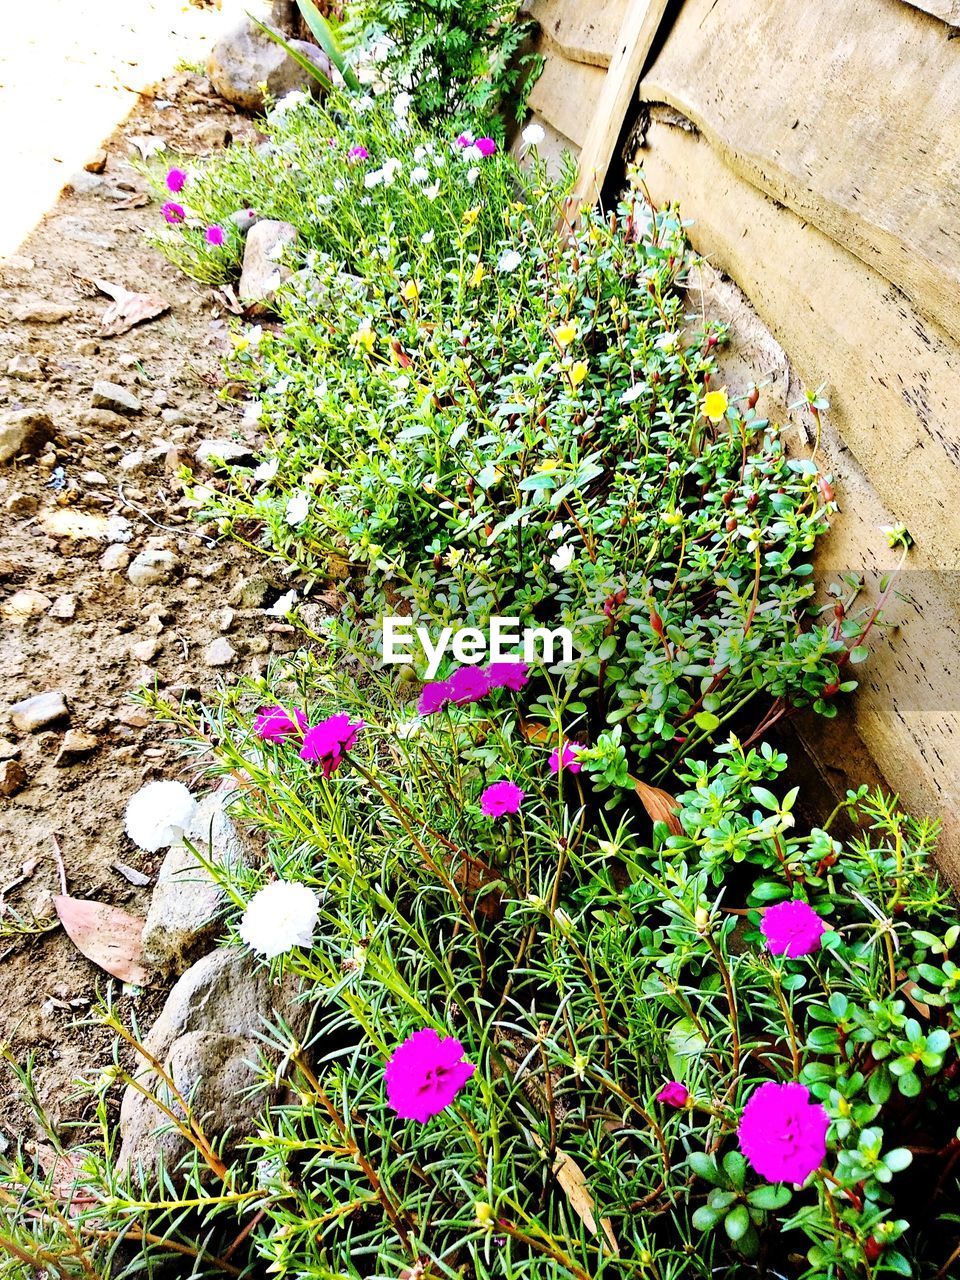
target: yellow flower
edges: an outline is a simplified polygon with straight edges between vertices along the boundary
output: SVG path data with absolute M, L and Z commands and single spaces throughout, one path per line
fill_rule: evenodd
M 363 348 L 368 354 L 372 353 L 376 342 L 376 336 L 368 320 L 365 320 L 349 339 L 353 345 L 359 348 Z
M 474 1205 L 476 1223 L 480 1227 L 487 1230 L 492 1230 L 496 1223 L 496 1216 L 491 1205 L 487 1202 L 481 1201 L 476 1201 Z
M 577 329 L 575 324 L 570 323 L 561 326 L 556 330 L 555 335 L 556 340 L 559 346 L 563 348 L 567 347 L 577 336 Z
M 482 262 L 478 261 L 470 278 L 469 283 L 471 287 L 476 287 L 484 280 L 485 270 Z
M 322 465 L 318 465 L 307 472 L 304 478 L 305 483 L 310 486 L 315 486 L 328 479 L 330 474 Z
M 420 295 L 420 291 L 419 286 L 416 281 L 410 280 L 405 284 L 401 290 L 401 296 L 408 301 L 416 301 Z
M 466 211 L 461 219 L 464 226 L 471 227 L 475 224 L 481 211 L 479 206 Z
M 537 464 L 534 470 L 540 473 L 553 473 L 559 465 L 558 460 L 546 460 Z
M 572 385 L 576 387 L 580 385 L 586 377 L 588 372 L 588 367 L 586 361 L 578 360 L 569 368 L 569 377 Z
M 452 568 L 457 566 L 463 560 L 465 552 L 459 548 L 452 548 L 448 551 L 447 558 L 447 564 Z
M 725 388 L 718 391 L 711 391 L 705 397 L 702 409 L 703 416 L 714 423 L 719 423 L 725 416 L 729 403 Z

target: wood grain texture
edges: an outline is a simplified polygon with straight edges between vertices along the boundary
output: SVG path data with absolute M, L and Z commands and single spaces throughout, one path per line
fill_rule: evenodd
M 588 4 L 581 0 L 529 0 L 524 9 L 541 25 L 541 52 L 548 56 L 557 56 L 570 61 L 578 61 L 605 68 L 609 65 L 613 48 L 619 31 L 628 0 L 592 0 Z
M 861 671 L 862 685 L 846 714 L 888 782 L 917 813 L 938 813 L 944 820 L 942 864 L 956 882 L 960 881 L 960 510 L 960 353 L 912 310 L 905 298 L 877 273 L 736 174 L 702 136 L 660 122 L 654 112 L 642 161 L 647 184 L 656 202 L 679 199 L 695 247 L 737 282 L 807 387 L 827 379 L 831 427 L 823 446 L 837 480 L 841 512 L 818 554 L 819 571 L 865 570 L 876 574 L 894 563 L 880 526 L 903 520 L 917 541 L 887 614 L 896 631 L 875 641 L 875 653 Z M 826 771 L 844 746 L 836 729 L 807 716 L 801 727 Z M 754 340 L 759 367 L 782 400 L 796 398 L 773 351 Z M 842 775 L 842 756 L 834 771 Z
M 960 26 L 960 0 L 905 0 L 914 7 L 940 19 L 951 26 Z
M 901 290 L 920 313 L 960 340 L 960 104 L 960 47 L 943 23 L 900 0 L 842 0 L 822 6 L 781 5 L 745 0 L 686 0 L 640 91 L 645 102 L 665 102 L 684 114 L 705 134 L 730 168 L 834 239 Z
M 595 116 L 602 86 L 607 74 L 603 68 L 553 57 L 547 59 L 544 68 L 529 97 L 529 108 L 553 127 L 555 131 L 569 139 L 578 147 L 582 147 L 591 121 Z

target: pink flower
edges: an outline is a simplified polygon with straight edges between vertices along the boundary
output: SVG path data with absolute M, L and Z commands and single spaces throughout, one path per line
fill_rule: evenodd
M 498 149 L 496 141 L 489 137 L 481 137 L 476 140 L 475 145 L 483 157 L 489 157 L 496 153 Z
M 300 754 L 302 760 L 320 764 L 325 778 L 329 777 L 342 761 L 344 753 L 352 748 L 360 730 L 365 726 L 362 720 L 352 723 L 346 713 L 336 713 L 317 725 L 306 730 Z
M 583 768 L 577 759 L 579 749 L 565 742 L 562 747 L 562 757 L 559 749 L 554 749 L 549 759 L 549 766 L 552 773 L 559 773 L 561 768 L 572 773 L 578 773 Z
M 491 785 L 484 790 L 480 798 L 480 806 L 483 814 L 494 818 L 518 812 L 525 795 L 524 791 L 511 781 L 505 780 Z
M 529 664 L 518 660 L 510 660 L 501 662 L 492 662 L 484 669 L 488 679 L 490 689 L 501 688 L 506 688 L 513 691 L 519 691 L 527 682 L 529 678 Z
M 388 1062 L 384 1074 L 388 1103 L 401 1119 L 412 1119 L 422 1124 L 445 1109 L 475 1072 L 475 1065 L 463 1061 L 463 1046 L 454 1038 L 441 1036 L 431 1028 L 425 1028 L 410 1035 L 394 1052 Z
M 179 194 L 186 184 L 188 176 L 186 172 L 178 168 L 171 168 L 168 172 L 165 179 L 166 185 L 169 191 L 174 194 Z
M 657 1100 L 667 1106 L 677 1109 L 685 1108 L 691 1096 L 687 1087 L 682 1082 L 670 1081 L 661 1088 L 657 1095 Z
M 308 725 L 307 717 L 303 711 L 295 709 L 292 716 L 280 705 L 262 708 L 254 719 L 253 730 L 264 741 L 275 743 L 283 742 L 291 733 L 307 730 Z
M 473 145 L 474 139 L 472 133 L 465 131 L 458 136 L 455 141 L 457 146 L 464 150 L 469 146 Z
M 225 238 L 223 228 L 215 224 L 207 227 L 205 234 L 205 239 L 208 244 L 215 247 L 219 247 L 223 245 Z
M 761 922 L 761 930 L 773 955 L 786 955 L 793 959 L 810 954 L 820 949 L 820 938 L 826 930 L 826 925 L 816 912 L 803 900 L 792 900 L 779 903 L 765 910 Z
M 180 204 L 173 202 L 166 202 L 161 209 L 161 213 L 167 223 L 173 225 L 180 223 L 185 219 L 185 210 Z
M 465 705 L 478 701 L 489 693 L 491 688 L 490 678 L 486 671 L 476 666 L 464 666 L 456 670 L 448 681 L 451 700 L 458 705 Z
M 438 681 L 424 684 L 418 705 L 418 713 L 423 716 L 435 714 L 452 699 L 452 691 L 449 681 Z
M 829 1124 L 828 1112 L 818 1103 L 812 1103 L 808 1089 L 799 1083 L 779 1083 L 769 1080 L 754 1091 L 743 1110 L 738 1130 L 741 1151 L 757 1173 L 768 1181 L 801 1184 L 822 1162 L 826 1154 L 826 1135 Z
M 351 147 L 347 154 L 348 160 L 354 163 L 365 160 L 369 158 L 369 151 L 362 144 Z

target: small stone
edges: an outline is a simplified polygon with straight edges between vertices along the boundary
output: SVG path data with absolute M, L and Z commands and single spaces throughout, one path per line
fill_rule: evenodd
M 174 408 L 165 408 L 161 410 L 161 417 L 164 423 L 171 426 L 194 426 L 197 422 L 197 414 Z
M 4 737 L 0 737 L 0 761 L 13 759 L 19 756 L 21 752 L 19 745 Z
M 64 736 L 58 753 L 54 761 L 55 767 L 65 767 L 93 753 L 99 747 L 99 741 L 95 735 L 74 729 L 68 729 Z
M 100 347 L 100 343 L 95 339 L 88 338 L 80 340 L 76 343 L 74 349 L 76 353 L 82 356 L 90 356 L 98 354 Z
M 49 616 L 58 619 L 68 620 L 74 618 L 77 607 L 77 601 L 76 596 L 69 594 L 64 594 L 57 597 L 49 611 Z
M 142 588 L 156 585 L 170 580 L 176 573 L 178 566 L 178 558 L 173 552 L 162 550 L 148 550 L 138 554 L 130 565 L 126 575 L 132 584 Z
M 208 666 L 216 668 L 228 666 L 234 662 L 237 656 L 236 652 L 227 639 L 220 637 L 210 642 L 204 653 L 204 661 Z
M 105 429 L 128 430 L 130 425 L 127 418 L 108 409 L 88 409 L 79 413 L 77 420 L 81 426 L 96 429 Z M 116 447 L 115 442 L 108 442 L 111 446 Z
M 54 424 L 46 414 L 33 409 L 27 409 L 3 414 L 0 418 L 0 463 L 7 462 L 21 454 L 29 454 L 37 452 L 55 433 Z
M 254 465 L 256 460 L 249 446 L 235 441 L 207 439 L 200 442 L 197 446 L 195 452 L 196 459 L 199 464 L 211 470 L 217 470 L 224 464 L 235 466 Z
M 155 657 L 160 647 L 160 643 L 156 637 L 151 637 L 133 645 L 131 651 L 133 658 L 138 661 L 148 663 Z
M 207 62 L 206 71 L 214 90 L 229 103 L 248 111 L 260 111 L 264 105 L 263 88 L 275 100 L 294 90 L 319 92 L 319 83 L 289 53 L 263 32 L 251 18 L 247 17 L 215 43 Z M 302 57 L 313 63 L 327 79 L 332 79 L 332 66 L 323 51 L 316 46 L 299 40 L 289 40 L 289 45 Z
M 168 448 L 166 444 L 132 452 L 121 457 L 118 464 L 120 470 L 127 474 L 137 474 L 142 475 L 159 474 L 163 471 Z
M 99 559 L 100 568 L 107 572 L 118 572 L 127 568 L 131 559 L 131 550 L 124 544 L 119 543 L 110 545 Z
M 123 706 L 115 718 L 121 723 L 132 728 L 144 728 L 150 725 L 152 721 L 151 713 L 141 706 Z
M 30 589 L 23 589 L 16 592 L 3 603 L 2 610 L 3 614 L 16 622 L 21 623 L 47 612 L 50 608 L 52 603 L 49 597 L 40 592 Z
M 21 790 L 26 786 L 28 779 L 25 769 L 16 760 L 8 759 L 0 763 L 0 796 L 11 797 Z
M 151 635 L 158 635 L 162 633 L 164 626 L 162 618 L 155 613 L 150 615 L 144 629 Z
M 101 472 L 93 470 L 82 473 L 81 478 L 82 482 L 87 485 L 92 486 L 104 485 L 108 483 L 107 477 Z
M 139 400 L 132 392 L 118 384 L 103 380 L 99 380 L 94 383 L 92 394 L 92 404 L 95 409 L 104 409 L 118 414 L 135 415 L 143 411 Z
M 233 609 L 228 606 L 222 609 L 218 615 L 218 625 L 221 632 L 225 633 L 230 631 L 234 624 L 236 615 Z
M 39 299 L 24 303 L 14 309 L 13 314 L 15 319 L 21 322 L 51 324 L 60 323 L 73 317 L 75 313 L 75 308 L 65 305 Z
M 281 261 L 297 238 L 297 229 L 290 223 L 278 220 L 264 219 L 251 228 L 246 241 L 241 276 L 237 290 L 238 297 L 247 304 L 254 304 L 253 312 L 266 309 L 277 290 L 292 274 L 290 267 Z
M 20 380 L 29 381 L 38 381 L 43 377 L 41 362 L 36 355 L 21 353 L 12 357 L 7 365 L 7 375 Z
M 105 150 L 101 148 L 94 153 L 85 163 L 83 167 L 85 171 L 94 174 L 102 174 L 105 170 L 107 166 L 107 154 Z
M 231 594 L 231 603 L 237 603 L 243 608 L 262 608 L 267 597 L 272 589 L 271 584 L 264 578 L 258 575 L 242 579 Z
M 70 190 L 79 195 L 87 195 L 98 194 L 104 191 L 106 184 L 103 178 L 91 172 L 81 170 L 71 176 L 65 185 L 65 190 Z
M 20 491 L 14 491 L 5 501 L 5 507 L 12 515 L 25 518 L 35 515 L 39 507 L 39 500 L 35 495 Z
M 10 718 L 13 725 L 19 732 L 34 732 L 67 717 L 69 713 L 66 701 L 62 692 L 58 690 L 50 690 L 32 696 L 13 705 L 10 709 Z

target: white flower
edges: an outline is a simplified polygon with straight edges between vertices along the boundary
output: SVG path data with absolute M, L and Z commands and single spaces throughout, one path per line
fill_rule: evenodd
M 558 549 L 556 553 L 550 557 L 550 563 L 554 570 L 561 572 L 568 568 L 574 559 L 574 547 L 570 544 L 563 544 Z
M 395 178 L 397 172 L 402 169 L 402 163 L 399 159 L 391 157 L 386 160 L 381 169 L 384 185 L 391 185 Z
M 367 189 L 371 189 L 380 184 L 384 177 L 384 173 L 382 169 L 378 169 L 369 172 L 364 175 L 364 185 Z
M 545 137 L 545 131 L 539 124 L 531 123 L 522 131 L 522 140 L 527 147 L 535 147 L 542 143 Z
M 297 946 L 310 947 L 319 916 L 320 901 L 316 892 L 306 885 L 298 882 L 279 880 L 267 885 L 256 893 L 247 905 L 240 922 L 238 931 L 242 940 L 254 951 L 268 959 L 274 958 Z
M 421 244 L 426 245 L 433 243 L 435 236 L 435 231 L 431 229 L 421 236 L 420 239 Z
M 638 399 L 643 393 L 644 388 L 642 384 L 636 384 L 630 388 L 620 396 L 619 401 L 620 405 L 626 405 L 631 403 Z
M 195 800 L 185 785 L 174 781 L 158 781 L 145 785 L 128 800 L 125 816 L 126 834 L 144 851 L 153 852 L 178 842 L 194 817 L 197 807 Z
M 440 192 L 440 183 L 439 178 L 433 185 L 424 189 L 424 193 L 431 202 L 435 201 Z
M 341 178 L 336 178 L 333 183 L 334 190 L 339 193 L 342 193 L 346 186 L 345 181 Z
M 522 255 L 516 250 L 510 249 L 503 252 L 499 258 L 497 266 L 499 271 L 505 273 L 511 273 L 521 265 L 522 261 Z
M 259 325 L 254 325 L 247 329 L 243 335 L 251 346 L 257 346 L 261 342 L 263 335 L 263 328 Z
M 424 185 L 429 181 L 430 175 L 429 171 L 426 167 L 419 165 L 412 170 L 410 174 L 410 181 L 418 185 Z
M 298 599 L 298 593 L 296 589 L 292 589 L 280 597 L 270 608 L 266 610 L 266 615 L 278 618 L 285 618 L 293 609 Z
M 464 161 L 471 164 L 475 164 L 479 162 L 483 159 L 483 154 L 476 144 L 471 144 L 463 149 L 462 154 Z
M 557 522 L 552 527 L 547 535 L 549 539 L 555 541 L 565 536 L 567 532 L 567 526 L 561 522 Z
M 259 464 L 255 469 L 253 475 L 254 480 L 261 483 L 268 484 L 275 478 L 279 470 L 279 458 L 275 456 Z
M 242 425 L 247 426 L 256 426 L 260 422 L 263 411 L 263 404 L 259 401 L 250 401 L 245 403 L 243 412 Z
M 427 147 L 423 145 L 418 145 L 413 152 L 414 159 L 419 162 L 424 160 L 429 155 L 429 151 Z
M 292 527 L 298 526 L 305 521 L 309 513 L 309 496 L 304 493 L 299 493 L 292 496 L 288 501 L 285 512 L 285 520 Z
M 357 113 L 362 115 L 375 106 L 375 100 L 371 95 L 365 94 L 355 102 L 354 106 Z
M 393 109 L 395 117 L 399 120 L 403 120 L 407 117 L 412 99 L 410 94 L 406 92 L 401 92 L 396 95 L 393 104 Z
M 474 167 L 467 171 L 467 180 L 470 186 L 474 186 L 480 175 L 481 171 L 478 167 Z

